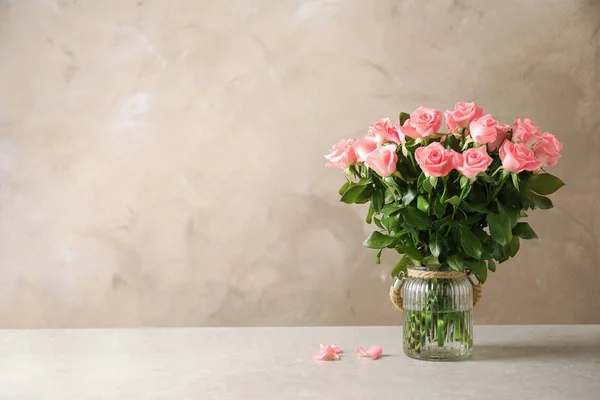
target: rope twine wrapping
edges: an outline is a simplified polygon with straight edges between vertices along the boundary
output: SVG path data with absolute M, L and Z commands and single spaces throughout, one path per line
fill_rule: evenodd
M 408 270 L 408 275 L 409 277 L 425 279 L 456 279 L 468 277 L 473 289 L 473 306 L 477 305 L 482 296 L 482 285 L 479 283 L 475 283 L 466 272 L 448 271 L 428 271 Z M 401 288 L 403 283 L 403 279 L 398 279 L 390 288 L 390 298 L 395 307 L 401 311 L 403 311 L 403 300 L 401 296 Z

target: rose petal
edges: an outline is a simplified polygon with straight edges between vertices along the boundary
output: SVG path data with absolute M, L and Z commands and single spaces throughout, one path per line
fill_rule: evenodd
M 365 351 L 363 347 L 359 346 L 356 352 L 358 356 L 364 357 L 368 356 L 367 352 Z
M 321 348 L 322 349 L 328 346 L 332 349 L 335 354 L 339 354 L 343 352 L 342 351 L 341 348 L 337 345 L 334 344 L 326 345 L 321 344 L 320 346 Z
M 356 352 L 358 356 L 363 357 L 369 357 L 373 359 L 374 360 L 376 360 L 381 357 L 382 353 L 382 348 L 379 346 L 374 345 L 369 348 L 369 350 L 364 350 L 364 348 L 359 346 Z
M 318 361 L 332 361 L 339 360 L 339 356 L 331 345 L 322 346 L 322 347 L 320 352 L 313 356 L 314 359 Z
M 382 353 L 382 347 L 374 345 L 367 351 L 367 354 L 374 360 L 376 360 L 381 357 Z
M 312 357 L 317 361 L 334 361 L 339 360 L 340 357 L 336 354 L 332 354 L 320 353 Z

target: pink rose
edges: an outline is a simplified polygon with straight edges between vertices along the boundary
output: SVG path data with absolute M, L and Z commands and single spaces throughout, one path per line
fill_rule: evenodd
M 387 144 L 379 147 L 367 156 L 365 163 L 368 167 L 372 169 L 378 174 L 383 177 L 389 176 L 396 172 L 396 164 L 398 160 L 396 152 L 397 146 L 393 144 Z
M 540 132 L 540 128 L 536 125 L 532 123 L 530 119 L 525 119 L 522 123 L 520 119 L 518 119 L 513 122 L 514 128 L 513 130 L 512 141 L 516 143 L 523 143 L 528 146 L 535 144 L 542 136 Z
M 484 144 L 496 141 L 497 131 L 496 127 L 499 122 L 493 119 L 490 114 L 488 114 L 476 120 L 470 122 L 469 128 L 470 134 L 476 143 L 480 144 Z
M 422 106 L 421 106 L 411 114 L 409 119 L 405 121 L 404 125 L 399 128 L 401 134 L 417 139 L 418 138 L 426 138 L 437 133 L 441 126 L 442 120 L 441 111 L 432 109 Z
M 354 142 L 354 150 L 357 156 L 358 162 L 364 162 L 369 154 L 375 150 L 378 146 L 377 139 L 373 136 L 366 136 L 361 138 L 357 138 Z
M 439 142 L 434 142 L 425 147 L 416 148 L 415 155 L 417 162 L 423 171 L 430 176 L 446 176 L 454 167 L 454 158 L 457 153 L 454 151 L 445 149 Z
M 448 110 L 445 112 L 446 120 L 446 125 L 449 132 L 454 132 L 458 128 L 468 128 L 471 122 L 482 117 L 484 113 L 483 109 L 473 102 L 467 103 L 457 102 L 453 111 Z
M 472 178 L 481 172 L 485 172 L 493 160 L 488 154 L 484 146 L 468 149 L 462 154 L 458 153 L 455 155 L 454 162 L 455 168 L 461 173 L 468 178 Z
M 391 123 L 389 118 L 383 118 L 375 123 L 374 125 L 369 126 L 369 130 L 367 136 L 371 136 L 375 138 L 380 145 L 386 143 L 390 142 L 400 144 L 405 142 L 403 133 L 401 136 L 399 133 L 399 125 Z
M 490 151 L 498 149 L 502 144 L 508 137 L 508 131 L 510 130 L 510 126 L 503 124 L 498 123 L 496 126 L 497 133 L 496 138 L 493 142 L 488 143 L 488 148 Z
M 357 157 L 353 147 L 354 139 L 350 139 L 346 140 L 343 139 L 331 147 L 329 154 L 324 157 L 330 161 L 330 162 L 326 164 L 326 167 L 333 168 L 333 167 L 342 168 L 346 168 L 353 164 L 357 161 Z
M 393 140 L 390 140 L 393 142 L 397 144 L 402 144 L 406 143 L 405 135 L 400 131 L 400 125 L 397 123 L 393 123 L 389 125 L 388 129 L 388 133 L 389 137 L 393 138 L 397 138 L 397 141 Z
M 499 153 L 504 169 L 513 173 L 518 173 L 524 170 L 534 171 L 541 167 L 541 162 L 537 160 L 533 151 L 528 146 L 523 143 L 514 143 L 506 139 L 500 148 Z
M 536 143 L 533 148 L 536 159 L 541 162 L 542 166 L 554 166 L 558 161 L 561 156 L 559 153 L 562 149 L 563 146 L 561 142 L 556 139 L 552 134 L 546 132 L 541 135 L 541 139 Z

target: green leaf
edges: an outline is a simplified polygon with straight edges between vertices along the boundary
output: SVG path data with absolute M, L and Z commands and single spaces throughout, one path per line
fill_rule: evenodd
M 388 216 L 393 213 L 401 209 L 401 207 L 397 205 L 393 204 L 389 204 L 387 205 L 386 205 L 382 208 L 381 213 L 386 216 Z
M 438 177 L 436 176 L 430 176 L 429 179 L 429 183 L 431 184 L 432 188 L 436 188 L 438 180 Z
M 403 126 L 406 120 L 410 119 L 410 114 L 403 112 L 402 111 L 399 115 L 399 118 L 400 126 Z
M 472 230 L 473 234 L 475 234 L 480 241 L 484 244 L 488 242 L 490 237 L 482 228 L 477 228 Z
M 487 213 L 487 221 L 491 235 L 495 241 L 502 245 L 506 245 L 512 240 L 511 224 L 510 220 L 507 214 L 503 213 Z
M 468 268 L 473 272 L 481 284 L 485 283 L 485 282 L 487 278 L 487 270 L 485 262 L 482 260 L 478 261 L 468 261 L 467 264 Z
M 417 172 L 414 168 L 412 162 L 408 157 L 408 152 L 405 146 L 400 147 L 404 150 L 398 154 L 398 160 L 396 164 L 396 170 L 401 176 L 404 181 L 408 182 L 412 182 L 415 180 Z M 404 152 L 407 153 L 405 156 Z
M 523 208 L 523 204 L 522 197 L 516 189 L 512 188 L 506 188 L 501 192 L 499 197 L 503 205 L 519 210 Z
M 452 254 L 447 258 L 446 262 L 451 269 L 462 272 L 463 270 L 464 272 L 464 261 L 462 257 L 458 254 Z
M 464 201 L 461 204 L 461 208 L 465 210 L 466 211 L 470 212 L 487 213 L 487 208 L 484 204 L 476 203 L 472 204 Z
M 398 233 L 400 226 L 399 221 L 400 223 L 400 218 L 401 214 L 399 212 L 395 212 L 395 213 L 390 214 L 388 218 L 388 225 L 391 231 Z
M 421 173 L 418 178 L 417 183 L 418 187 L 422 187 L 424 181 L 428 180 L 428 177 L 424 174 L 426 173 Z
M 497 241 L 492 241 L 493 253 L 493 257 L 500 263 L 502 263 L 509 259 L 509 257 L 506 253 L 503 246 L 496 242 Z
M 417 208 L 421 211 L 427 214 L 429 213 L 430 204 L 424 196 L 419 196 L 417 200 Z
M 341 195 L 345 193 L 345 191 L 353 184 L 349 181 L 346 181 L 339 190 L 338 193 Z
M 444 144 L 446 148 L 452 149 L 458 152 L 461 152 L 461 147 L 458 138 L 454 135 L 451 134 L 447 135 Z
M 385 229 L 385 228 L 382 223 L 381 219 L 377 218 L 373 218 L 373 221 L 377 227 L 381 229 Z
M 408 148 L 407 150 L 406 146 L 401 146 L 401 152 L 404 157 L 408 157 Z
M 440 197 L 435 201 L 434 206 L 434 212 L 437 218 L 442 218 L 444 215 L 446 210 L 446 206 Z
M 484 172 L 483 172 L 479 174 L 478 173 L 477 178 L 487 183 L 495 183 L 496 181 L 486 173 Z
M 495 272 L 496 270 L 496 266 L 495 262 L 491 259 L 489 260 L 488 261 L 488 268 L 491 272 Z
M 455 219 L 453 219 L 449 216 L 448 216 L 441 219 L 437 220 L 433 223 L 433 227 L 437 230 L 440 230 L 442 227 L 447 226 L 455 226 L 459 225 L 459 221 Z
M 512 231 L 513 235 L 517 236 L 520 238 L 528 240 L 531 239 L 536 239 L 539 237 L 538 236 L 528 223 L 524 222 L 518 222 Z
M 423 181 L 422 186 L 423 190 L 427 192 L 427 193 L 431 193 L 432 192 L 434 188 L 431 184 L 429 180 L 430 179 L 427 179 Z
M 375 262 L 376 264 L 380 264 L 380 258 L 382 253 L 382 249 L 378 249 L 376 253 Z
M 367 215 L 365 221 L 367 222 L 365 223 L 371 224 L 372 222 L 372 218 L 375 212 L 373 209 L 372 204 L 369 207 Z
M 482 245 L 479 239 L 472 233 L 468 227 L 463 225 L 461 228 L 461 245 L 467 255 L 476 259 L 481 259 L 482 255 Z
M 470 181 L 470 179 L 465 176 L 461 176 L 460 181 L 460 187 L 461 189 L 465 187 Z
M 403 205 L 409 205 L 415 198 L 418 194 L 414 187 L 409 187 L 407 191 L 402 200 Z
M 356 203 L 360 203 L 360 204 L 364 203 L 369 200 L 373 189 L 371 185 L 353 185 L 346 190 L 342 196 L 340 200 L 341 201 L 348 204 Z
M 381 190 L 375 190 L 372 195 L 371 200 L 372 205 L 373 209 L 377 212 L 381 211 L 382 208 L 384 204 L 384 192 Z
M 417 231 L 412 227 L 407 227 L 406 230 L 410 235 L 412 240 L 415 245 L 418 245 L 420 242 L 419 236 Z
M 520 247 L 520 241 L 518 237 L 517 236 L 513 236 L 511 241 L 509 243 L 505 248 L 506 254 L 510 257 L 514 257 L 517 253 Z
M 427 266 L 433 267 L 437 267 L 440 266 L 440 263 L 437 257 L 429 256 L 423 258 L 422 263 Z
M 423 256 L 419 250 L 411 244 L 409 243 L 402 246 L 402 247 L 406 255 L 410 256 L 413 259 L 419 261 L 423 260 Z
M 517 209 L 505 206 L 498 202 L 498 206 L 500 214 L 504 214 L 508 216 L 510 222 L 511 228 L 515 227 L 517 223 L 519 216 L 519 210 Z
M 380 249 L 392 246 L 398 240 L 397 238 L 388 236 L 381 233 L 382 232 L 375 231 L 368 236 L 363 243 L 363 246 L 370 248 L 376 249 Z
M 534 204 L 537 208 L 544 210 L 553 208 L 553 204 L 551 200 L 549 198 L 535 194 L 536 193 L 529 193 L 528 197 Z
M 386 230 L 389 232 L 391 232 L 393 231 L 393 227 L 390 222 L 390 216 L 384 214 L 381 218 L 381 223 L 385 229 Z
M 430 240 L 429 247 L 431 254 L 435 257 L 439 257 L 443 249 L 443 238 L 441 234 L 437 232 L 436 232 L 431 235 Z
M 548 195 L 553 193 L 563 186 L 565 185 L 560 179 L 548 173 L 542 173 L 532 176 L 526 183 L 527 188 L 536 193 L 542 195 Z
M 512 173 L 514 174 L 511 174 L 512 181 L 513 185 L 518 192 L 519 188 L 519 181 L 518 174 Z
M 402 258 L 396 265 L 392 270 L 391 274 L 392 278 L 395 278 L 401 272 L 407 272 L 407 266 L 409 265 L 411 261 L 410 257 L 406 256 L 403 256 Z
M 476 204 L 482 204 L 486 203 L 487 197 L 487 192 L 484 184 L 476 181 L 471 185 L 471 189 L 467 197 L 468 200 L 471 205 Z
M 483 216 L 481 215 L 472 215 L 470 216 L 469 216 L 464 219 L 459 220 L 460 224 L 463 225 L 473 225 L 477 223 L 481 220 Z
M 459 196 L 455 195 L 450 198 L 446 200 L 446 203 L 449 203 L 456 207 L 457 206 L 461 203 L 461 199 Z
M 429 228 L 431 222 L 428 216 L 421 211 L 416 208 L 412 206 L 409 206 L 400 210 L 400 211 L 404 217 L 406 223 L 420 230 L 425 230 Z

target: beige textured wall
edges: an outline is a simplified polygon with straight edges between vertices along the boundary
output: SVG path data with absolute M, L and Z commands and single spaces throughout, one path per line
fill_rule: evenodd
M 553 171 L 568 183 L 554 198 L 556 209 L 530 216 L 541 238 L 523 245 L 519 257 L 502 265 L 486 284 L 485 298 L 475 312 L 477 323 L 600 323 L 600 237 L 600 134 L 600 2 L 591 0 L 467 1 L 259 0 L 199 1 L 120 0 L 116 1 L 0 0 L 0 327 L 70 327 L 101 326 L 395 324 L 401 320 L 388 301 L 389 272 L 398 257 L 384 253 L 382 266 L 375 265 L 372 252 L 360 246 L 369 229 L 363 221 L 364 209 L 340 204 L 336 192 L 343 179 L 341 172 L 323 169 L 323 154 L 337 138 L 363 134 L 369 122 L 423 105 L 444 109 L 459 100 L 475 100 L 500 119 L 510 123 L 516 116 L 529 117 L 565 142 L 562 161 Z

